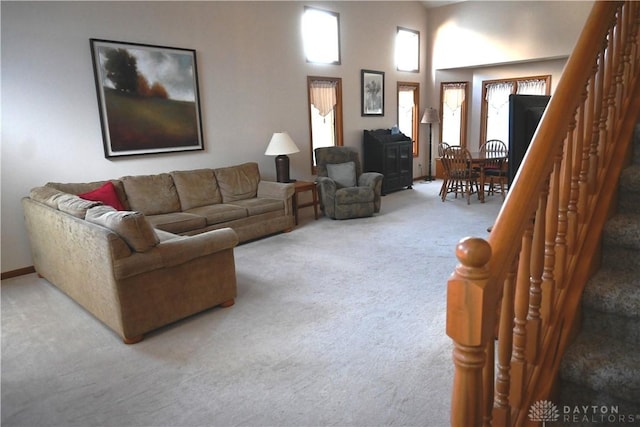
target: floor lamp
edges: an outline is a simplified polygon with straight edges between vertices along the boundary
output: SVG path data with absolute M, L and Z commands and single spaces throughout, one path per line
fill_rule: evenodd
M 429 149 L 428 170 L 428 174 L 425 178 L 425 181 L 432 181 L 435 179 L 432 174 L 432 123 L 439 123 L 438 111 L 436 109 L 429 107 L 425 111 L 421 120 L 421 123 L 429 124 Z

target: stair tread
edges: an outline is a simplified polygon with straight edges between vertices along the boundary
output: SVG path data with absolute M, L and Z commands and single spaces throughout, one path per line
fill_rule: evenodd
M 586 307 L 583 303 L 582 314 L 582 330 L 597 334 L 604 335 L 614 339 L 624 340 L 630 343 L 634 343 L 636 346 L 640 346 L 640 319 L 613 313 L 602 312 L 596 309 Z
M 632 401 L 640 401 L 640 354 L 637 350 L 637 345 L 622 341 L 612 339 L 608 336 L 594 334 L 583 330 L 569 347 L 561 362 L 561 377 L 566 380 L 582 386 L 587 386 L 593 390 L 605 392 L 613 396 Z
M 640 213 L 626 212 L 621 212 L 612 217 L 605 225 L 603 235 L 603 241 L 605 246 L 617 246 L 632 249 L 636 249 L 640 250 Z
M 603 266 L 590 280 L 586 286 L 583 295 L 583 306 L 586 308 L 592 308 L 604 313 L 611 313 L 627 317 L 634 317 L 640 319 L 640 271 L 637 267 L 632 270 L 620 268 L 620 266 Z
M 640 193 L 640 164 L 634 164 L 629 166 L 622 170 L 619 182 L 620 192 L 620 196 L 623 197 L 625 192 Z
M 561 415 L 558 421 L 551 424 L 555 427 L 577 427 L 582 421 L 587 425 L 603 425 L 605 421 L 607 426 L 624 426 L 635 425 L 634 422 L 640 421 L 640 402 L 634 402 L 591 389 L 565 380 L 560 380 L 559 384 L 560 394 L 554 401 Z M 599 414 L 617 414 L 612 418 L 608 416 L 604 419 L 599 418 Z M 593 424 L 595 415 L 596 421 L 601 421 L 601 424 Z M 583 415 L 587 415 L 586 420 Z

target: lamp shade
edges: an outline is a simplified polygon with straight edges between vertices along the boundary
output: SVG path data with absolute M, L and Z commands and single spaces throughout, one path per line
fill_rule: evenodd
M 437 110 L 433 108 L 427 108 L 425 111 L 421 120 L 421 123 L 439 123 L 439 121 L 438 110 Z
M 299 152 L 298 148 L 287 132 L 278 132 L 273 134 L 264 155 L 274 156 L 285 155 Z

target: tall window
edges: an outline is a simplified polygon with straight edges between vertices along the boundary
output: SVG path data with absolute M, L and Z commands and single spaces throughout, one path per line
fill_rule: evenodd
M 455 145 L 466 146 L 467 111 L 468 109 L 468 82 L 447 82 L 441 84 L 441 111 L 442 117 L 440 142 L 445 142 L 451 145 Z
M 418 157 L 419 121 L 419 83 L 411 82 L 397 82 L 398 114 L 398 127 L 401 132 L 411 138 L 413 142 L 413 156 Z
M 481 110 L 481 117 L 482 123 L 480 144 L 491 139 L 498 139 L 508 144 L 509 124 L 509 95 L 514 94 L 537 95 L 549 95 L 551 76 L 547 75 L 545 76 L 528 77 L 513 79 L 505 79 L 499 80 L 483 81 L 483 100 Z
M 420 41 L 419 32 L 414 30 L 398 27 L 397 30 L 395 50 L 397 70 L 402 71 L 419 72 L 419 63 Z
M 331 64 L 340 64 L 341 60 L 340 53 L 340 37 L 339 14 L 337 13 L 309 7 L 305 7 L 302 20 L 302 30 L 304 49 L 307 62 L 313 62 Z
M 307 78 L 308 92 L 310 133 L 311 155 L 311 164 L 312 174 L 316 173 L 315 149 L 320 147 L 343 146 L 342 112 L 342 92 L 341 87 L 342 83 L 341 78 L 321 77 L 314 77 L 310 76 Z

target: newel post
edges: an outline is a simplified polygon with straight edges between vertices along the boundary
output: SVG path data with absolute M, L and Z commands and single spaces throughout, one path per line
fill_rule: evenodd
M 485 353 L 486 343 L 493 335 L 495 318 L 489 313 L 496 308 L 491 306 L 491 299 L 486 288 L 488 276 L 487 264 L 491 256 L 491 248 L 488 242 L 479 238 L 468 237 L 460 241 L 456 247 L 456 255 L 460 263 L 448 281 L 447 294 L 447 310 L 446 333 L 454 342 L 453 358 L 455 367 L 451 409 L 451 425 L 457 427 L 481 426 L 483 419 L 483 396 L 482 373 L 485 362 Z

